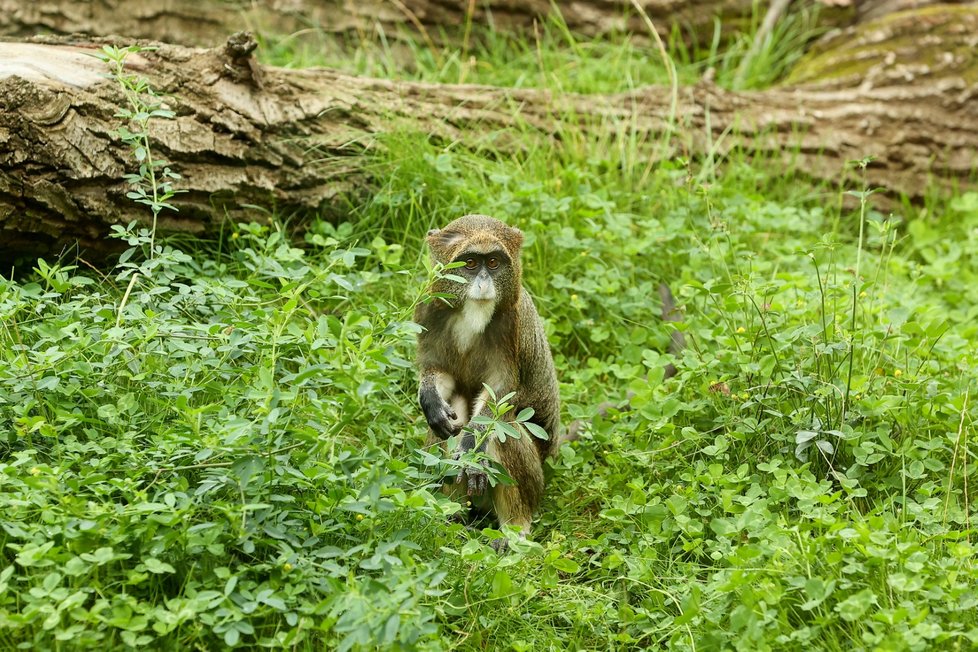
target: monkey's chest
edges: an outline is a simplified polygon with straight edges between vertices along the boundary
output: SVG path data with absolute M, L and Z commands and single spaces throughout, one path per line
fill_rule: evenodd
M 485 339 L 486 331 L 493 317 L 494 305 L 490 302 L 468 300 L 463 306 L 451 319 L 450 331 L 456 347 L 459 353 L 464 356 L 474 349 Z
M 481 391 L 482 383 L 493 383 L 500 370 L 506 367 L 507 359 L 498 330 L 498 325 L 493 322 L 492 305 L 483 306 L 478 302 L 469 301 L 452 319 L 448 329 L 453 344 L 454 354 L 454 372 L 455 380 L 462 385 L 473 387 L 474 391 Z

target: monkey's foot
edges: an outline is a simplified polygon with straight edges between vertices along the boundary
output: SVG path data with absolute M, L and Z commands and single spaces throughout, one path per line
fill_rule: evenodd
M 488 475 L 485 470 L 478 468 L 465 468 L 459 473 L 458 482 L 466 482 L 466 494 L 469 496 L 482 496 L 488 491 L 489 487 Z
M 507 538 L 503 537 L 501 538 L 492 540 L 489 545 L 495 550 L 497 554 L 502 554 L 506 552 L 509 547 L 509 543 Z

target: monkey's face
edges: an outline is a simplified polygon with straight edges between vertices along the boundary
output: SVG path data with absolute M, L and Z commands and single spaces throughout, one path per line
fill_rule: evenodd
M 511 265 L 505 252 L 500 250 L 481 252 L 477 250 L 470 250 L 463 253 L 454 260 L 465 264 L 455 272 L 468 281 L 465 297 L 467 301 L 487 302 L 495 305 L 500 293 L 497 289 L 497 280 L 507 276 L 511 276 Z
M 523 235 L 519 230 L 490 217 L 478 215 L 470 215 L 455 220 L 443 229 L 430 231 L 427 238 L 434 259 L 442 264 L 461 263 L 461 267 L 454 269 L 450 272 L 465 279 L 464 285 L 446 278 L 436 283 L 435 291 L 454 295 L 462 302 L 472 301 L 484 306 L 512 305 L 518 298 L 521 272 L 519 258 Z

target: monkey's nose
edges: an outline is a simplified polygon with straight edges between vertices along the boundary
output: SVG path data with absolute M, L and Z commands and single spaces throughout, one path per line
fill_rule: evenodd
M 481 274 L 476 278 L 472 284 L 469 297 L 478 300 L 494 300 L 496 293 L 494 285 L 491 279 L 487 275 L 484 279 Z

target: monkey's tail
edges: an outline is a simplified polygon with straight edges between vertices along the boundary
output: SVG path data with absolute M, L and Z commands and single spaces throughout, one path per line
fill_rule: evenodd
M 658 289 L 662 303 L 662 310 L 661 314 L 663 321 L 675 323 L 683 321 L 682 313 L 676 308 L 674 298 L 669 288 L 665 283 L 661 283 Z M 605 417 L 612 410 L 625 413 L 631 409 L 630 401 L 635 392 L 628 391 L 625 403 L 605 402 L 600 404 L 596 410 L 598 416 Z M 566 442 L 578 439 L 584 426 L 584 420 L 578 419 L 572 422 L 552 450 L 555 456 L 561 445 Z M 673 329 L 669 346 L 669 353 L 677 358 L 686 346 L 685 336 L 679 329 Z M 666 367 L 664 373 L 664 380 L 677 375 L 677 368 L 670 362 Z

